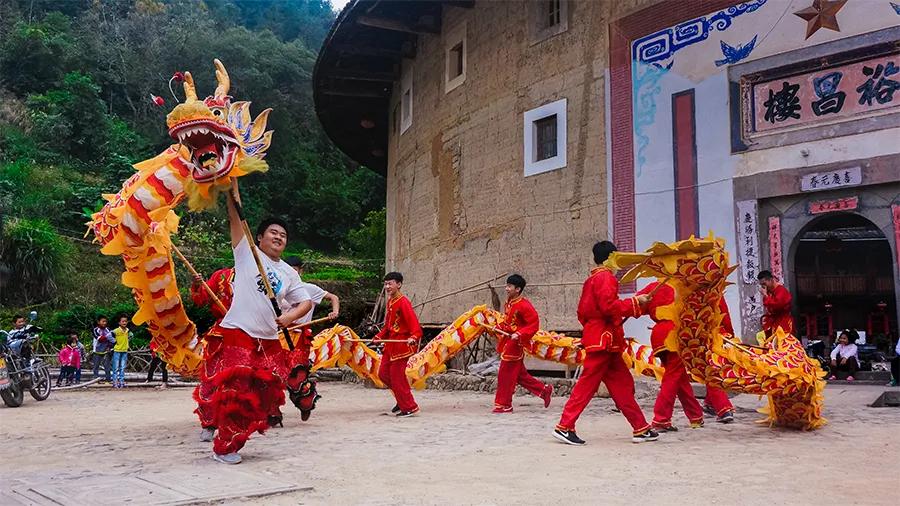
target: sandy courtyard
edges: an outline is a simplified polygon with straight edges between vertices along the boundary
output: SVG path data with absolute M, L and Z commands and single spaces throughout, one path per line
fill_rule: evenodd
M 868 386 L 830 386 L 826 392 L 826 414 L 831 423 L 813 434 L 771 429 L 754 423 L 761 400 L 747 395 L 736 397 L 737 422 L 725 426 L 708 420 L 705 428 L 663 435 L 657 443 L 631 444 L 629 427 L 608 399 L 595 399 L 579 422 L 579 434 L 589 442 L 585 447 L 567 447 L 550 436 L 565 399 L 556 397 L 548 410 L 535 398 L 517 397 L 513 415 L 491 415 L 492 396 L 485 393 L 429 391 L 415 393 L 423 411 L 415 418 L 398 419 L 382 414 L 393 405 L 389 393 L 350 384 L 325 383 L 320 386 L 324 396 L 310 421 L 303 424 L 294 408 L 286 409 L 285 427 L 251 439 L 243 451 L 244 464 L 228 467 L 210 460 L 210 444 L 199 442 L 190 389 L 95 389 L 78 392 L 56 392 L 42 404 L 27 397 L 21 409 L 0 408 L 0 504 L 189 504 L 216 501 L 228 504 L 860 504 L 897 504 L 900 475 L 900 409 L 866 407 L 884 388 Z M 130 499 L 116 499 L 117 494 L 137 483 L 149 490 Z M 252 493 L 267 494 L 251 498 L 234 498 L 232 487 Z M 42 498 L 28 502 L 13 489 Z M 179 493 L 149 483 L 171 484 Z M 645 414 L 651 414 L 651 400 L 643 403 Z M 678 412 L 675 422 L 685 426 L 687 421 Z

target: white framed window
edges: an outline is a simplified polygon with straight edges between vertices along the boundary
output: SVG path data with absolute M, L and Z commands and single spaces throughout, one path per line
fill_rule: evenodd
M 531 23 L 532 43 L 536 43 L 564 32 L 568 29 L 568 0 L 532 0 L 529 4 Z
M 524 177 L 530 176 L 566 167 L 567 161 L 566 151 L 567 143 L 567 99 L 562 99 L 528 111 L 524 113 L 524 128 L 523 132 L 524 146 Z
M 464 22 L 456 28 L 448 32 L 445 42 L 444 50 L 445 58 L 445 93 L 448 93 L 463 83 L 466 78 L 467 56 L 466 23 Z
M 403 134 L 409 129 L 412 124 L 413 118 L 413 64 L 405 65 L 404 66 L 401 78 L 400 113 L 400 133 Z

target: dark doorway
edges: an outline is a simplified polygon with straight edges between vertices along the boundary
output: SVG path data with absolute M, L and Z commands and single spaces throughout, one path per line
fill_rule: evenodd
M 854 214 L 834 214 L 815 220 L 801 231 L 794 261 L 796 303 L 801 317 L 797 320 L 799 337 L 826 338 L 830 344 L 839 329 L 851 328 L 866 332 L 866 342 L 886 350 L 897 334 L 896 307 L 893 274 L 893 258 L 889 242 L 879 228 L 864 217 Z

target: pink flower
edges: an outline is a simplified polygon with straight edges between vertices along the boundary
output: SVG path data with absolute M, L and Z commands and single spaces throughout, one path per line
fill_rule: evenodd
M 150 97 L 152 102 L 157 106 L 162 106 L 166 103 L 162 97 L 151 94 Z

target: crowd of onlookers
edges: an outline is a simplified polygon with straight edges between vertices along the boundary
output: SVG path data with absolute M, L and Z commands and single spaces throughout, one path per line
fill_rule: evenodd
M 103 367 L 104 377 L 100 381 L 111 382 L 114 388 L 123 388 L 125 384 L 125 375 L 131 343 L 134 336 L 128 317 L 123 315 L 117 319 L 117 327 L 110 329 L 108 317 L 99 316 L 92 330 L 92 341 L 90 355 L 76 333 L 71 331 L 67 336 L 65 342 L 57 354 L 60 370 L 56 386 L 67 386 L 82 383 L 82 368 L 86 363 L 86 359 L 90 356 L 93 370 L 93 378 L 100 378 L 100 368 Z M 151 382 L 157 368 L 162 368 L 163 389 L 168 382 L 168 372 L 164 363 L 157 351 L 155 345 L 151 344 L 152 358 L 149 367 L 146 382 Z M 26 318 L 17 315 L 14 319 L 14 330 L 24 326 Z

